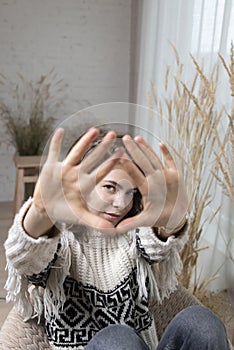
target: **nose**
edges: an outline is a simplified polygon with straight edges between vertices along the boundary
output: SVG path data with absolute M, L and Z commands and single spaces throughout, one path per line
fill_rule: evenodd
M 112 206 L 113 204 L 113 207 L 120 209 L 124 209 L 129 203 L 130 202 L 129 199 L 127 199 L 125 194 L 120 192 L 120 191 L 116 193 L 113 199 Z

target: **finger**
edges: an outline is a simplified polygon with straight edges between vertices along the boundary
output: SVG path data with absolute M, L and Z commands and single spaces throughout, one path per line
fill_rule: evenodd
M 140 167 L 145 174 L 146 175 L 150 174 L 154 170 L 148 157 L 145 156 L 145 155 L 135 142 L 129 135 L 125 135 L 123 138 L 123 141 L 124 145 L 132 158 L 133 158 L 134 162 Z
M 175 162 L 171 154 L 168 149 L 164 143 L 160 143 L 160 148 L 163 154 L 164 160 L 165 163 L 168 168 L 171 168 L 176 169 L 177 167 Z
M 111 131 L 107 133 L 103 139 L 94 149 L 82 162 L 82 171 L 86 172 L 87 173 L 94 169 L 100 162 L 111 147 L 112 147 L 116 140 L 116 133 L 112 131 Z
M 112 170 L 116 163 L 120 162 L 121 157 L 124 152 L 123 148 L 118 148 L 111 157 L 106 160 L 106 161 L 93 171 L 92 175 L 93 179 L 95 176 L 95 183 L 99 183 L 105 176 L 107 174 Z
M 116 232 L 122 234 L 127 232 L 130 230 L 140 227 L 154 227 L 156 222 L 157 222 L 157 218 L 153 215 L 152 210 L 151 212 L 147 210 L 144 210 L 136 216 L 130 217 L 120 222 L 116 227 Z
M 138 144 L 142 151 L 150 160 L 152 165 L 153 165 L 154 169 L 162 169 L 163 167 L 163 165 L 160 159 L 151 147 L 142 137 L 138 136 L 134 138 L 137 144 Z
M 64 129 L 60 128 L 58 129 L 57 129 L 52 137 L 50 144 L 49 149 L 47 160 L 47 162 L 53 163 L 58 161 L 59 155 L 60 155 L 61 145 L 64 134 Z
M 99 231 L 103 233 L 109 235 L 107 236 L 112 236 L 116 234 L 117 233 L 116 229 L 111 222 L 108 221 L 103 218 L 92 213 L 87 210 L 84 210 L 80 217 L 80 212 L 79 215 L 79 224 L 80 224 L 94 228 Z
M 136 187 L 140 188 L 142 184 L 145 180 L 146 179 L 143 173 L 142 172 L 131 160 L 127 159 L 121 158 L 120 162 L 124 167 L 124 168 L 126 171 L 134 181 L 136 185 Z
M 144 218 L 144 214 L 142 213 L 139 214 L 133 217 L 128 218 L 120 222 L 116 227 L 116 229 L 117 233 L 122 234 L 123 234 L 129 231 L 138 227 L 145 226 L 149 226 L 143 223 L 145 222 Z
M 64 161 L 64 164 L 73 166 L 78 164 L 84 155 L 86 151 L 87 151 L 92 143 L 98 135 L 100 131 L 96 128 L 91 128 L 89 131 L 84 134 L 71 150 Z

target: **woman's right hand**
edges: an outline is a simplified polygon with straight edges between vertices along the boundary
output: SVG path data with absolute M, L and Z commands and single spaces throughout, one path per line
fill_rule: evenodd
M 116 134 L 112 131 L 108 132 L 98 146 L 83 160 L 81 160 L 88 149 L 99 133 L 98 129 L 94 128 L 90 129 L 75 145 L 64 160 L 60 163 L 59 158 L 64 131 L 61 128 L 56 131 L 51 140 L 47 159 L 43 167 L 36 185 L 33 197 L 33 202 L 24 219 L 24 227 L 27 232 L 34 237 L 38 237 L 44 234 L 57 222 L 64 222 L 70 224 L 82 224 L 94 227 L 102 231 L 107 231 L 110 233 L 115 231 L 113 225 L 108 221 L 90 212 L 87 207 L 85 196 L 91 192 L 96 184 L 109 172 L 122 155 L 122 149 L 118 150 L 100 165 L 103 156 L 113 144 L 116 138 Z

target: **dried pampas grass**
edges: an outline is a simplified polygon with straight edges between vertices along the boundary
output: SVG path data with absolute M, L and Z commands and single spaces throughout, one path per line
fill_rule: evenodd
M 162 126 L 165 120 L 169 129 L 171 124 L 175 128 L 179 138 L 183 140 L 184 144 L 189 151 L 190 160 L 188 164 L 184 146 L 177 150 L 173 151 L 179 156 L 186 182 L 192 177 L 193 186 L 189 194 L 189 212 L 193 213 L 189 234 L 189 241 L 182 251 L 183 270 L 180 278 L 183 285 L 195 293 L 200 289 L 204 289 L 209 282 L 218 276 L 212 276 L 205 281 L 200 282 L 197 273 L 197 264 L 199 252 L 206 247 L 200 247 L 200 241 L 204 226 L 208 221 L 203 214 L 214 198 L 217 185 L 221 186 L 224 194 L 233 199 L 232 163 L 234 158 L 233 128 L 234 108 L 229 115 L 223 107 L 218 107 L 216 94 L 219 81 L 219 63 L 215 64 L 209 76 L 204 73 L 203 63 L 198 63 L 194 56 L 190 55 L 194 70 L 194 77 L 188 86 L 183 80 L 183 65 L 180 61 L 178 52 L 173 45 L 177 64 L 177 72 L 173 78 L 173 92 L 167 94 L 170 71 L 170 66 L 166 68 L 165 83 L 165 101 L 161 101 L 158 96 L 157 88 L 153 82 L 151 90 L 147 95 L 150 108 L 157 112 L 159 122 Z M 231 85 L 231 93 L 234 97 L 234 49 L 231 45 L 230 67 L 219 54 L 222 65 L 226 71 Z M 210 221 L 216 217 L 220 210 L 220 205 L 211 216 Z M 173 146 L 173 135 L 168 129 L 169 141 Z M 220 133 L 220 128 L 223 128 L 224 120 L 229 120 L 224 131 Z

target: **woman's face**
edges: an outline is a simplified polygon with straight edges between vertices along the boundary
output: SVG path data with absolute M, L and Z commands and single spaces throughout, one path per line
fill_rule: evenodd
M 100 216 L 109 221 L 114 225 L 117 225 L 125 216 L 131 209 L 133 204 L 133 198 L 136 188 L 132 178 L 128 174 L 120 164 L 118 164 L 97 184 L 86 200 L 90 211 L 95 214 Z

